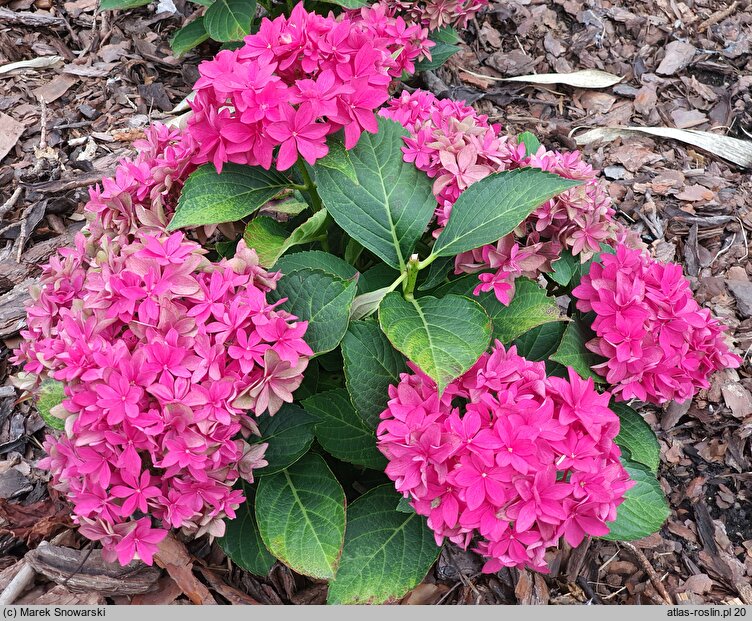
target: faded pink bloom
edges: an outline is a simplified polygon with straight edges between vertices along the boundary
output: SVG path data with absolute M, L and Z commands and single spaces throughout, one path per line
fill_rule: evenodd
M 382 0 L 390 12 L 403 16 L 407 22 L 421 24 L 432 31 L 443 27 L 453 26 L 461 29 L 465 27 L 481 9 L 488 5 L 488 0 L 423 0 L 419 1 L 407 0 Z
M 279 276 L 260 269 L 256 256 L 241 240 L 234 258 L 210 264 L 200 246 L 181 234 L 131 228 L 123 219 L 121 228 L 91 238 L 77 237 L 75 249 L 65 249 L 44 268 L 40 288 L 29 308 L 25 340 L 13 357 L 29 371 L 64 382 L 66 430 L 61 437 L 48 436 L 44 444 L 49 456 L 39 464 L 51 471 L 53 485 L 72 501 L 75 520 L 102 543 L 104 557 L 126 563 L 137 555 L 148 563 L 168 528 L 182 528 L 187 534 L 221 533 L 224 517 L 233 517 L 244 496 L 232 487 L 240 476 L 252 481 L 254 469 L 263 467 L 266 442 L 249 445 L 236 437 L 259 432 L 251 416 L 277 411 L 283 402 L 290 402 L 312 352 L 302 338 L 307 325 L 265 300 Z M 247 413 L 233 405 L 237 395 L 254 387 L 259 390 Z
M 455 260 L 455 274 L 481 272 L 475 294 L 492 290 L 502 304 L 508 304 L 514 295 L 514 280 L 519 276 L 537 277 L 541 272 L 551 272 L 551 265 L 565 249 L 585 262 L 600 250 L 600 243 L 613 243 L 620 233 L 608 195 L 597 181 L 595 171 L 581 159 L 579 153 L 561 153 L 540 147 L 536 153 L 527 156 L 525 147 L 512 137 L 500 135 L 500 126 L 489 124 L 486 116 L 478 114 L 472 107 L 446 99 L 440 100 L 429 93 L 417 90 L 389 101 L 379 114 L 402 124 L 408 131 L 403 152 L 405 161 L 412 162 L 434 180 L 433 190 L 437 200 L 435 237 L 448 220 L 454 203 L 468 186 L 494 173 L 528 167 L 538 168 L 564 177 L 584 181 L 583 185 L 567 191 L 539 206 L 513 233 L 493 244 L 459 255 Z M 457 1 L 442 0 L 449 5 Z

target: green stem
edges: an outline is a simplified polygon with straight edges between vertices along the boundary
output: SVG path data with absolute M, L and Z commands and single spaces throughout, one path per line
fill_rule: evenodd
M 420 263 L 417 254 L 413 254 L 409 259 L 406 265 L 405 282 L 404 280 L 403 287 L 404 297 L 409 300 L 414 299 L 413 293 L 416 283 L 418 274 L 420 270 Z
M 313 181 L 307 169 L 304 161 L 298 158 L 297 165 L 305 184 L 300 191 L 306 191 L 309 195 L 311 199 L 313 211 L 316 212 L 322 209 L 323 205 L 321 199 L 316 190 L 316 185 Z
M 417 263 L 417 270 L 421 270 L 427 267 L 435 261 L 438 257 L 438 255 L 431 254 L 425 259 L 424 260 Z

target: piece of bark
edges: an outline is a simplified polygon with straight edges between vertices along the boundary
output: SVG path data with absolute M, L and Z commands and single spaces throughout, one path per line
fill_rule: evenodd
M 27 12 L 13 11 L 0 7 L 0 23 L 9 24 L 18 24 L 27 26 L 40 27 L 65 28 L 66 24 L 64 19 L 40 12 Z
M 108 169 L 103 171 L 96 171 L 75 177 L 36 183 L 25 185 L 30 189 L 40 193 L 49 194 L 54 194 L 91 185 L 100 182 L 103 177 L 111 177 L 114 173 L 114 169 Z
M 0 593 L 4 590 L 27 563 L 24 559 L 20 559 L 0 572 Z
M 549 603 L 549 591 L 547 586 L 541 575 L 537 573 L 533 573 L 527 570 L 520 570 L 519 576 L 515 590 L 515 595 L 521 605 L 540 605 Z
M 36 282 L 35 279 L 26 279 L 17 285 L 11 290 L 0 297 L 0 338 L 6 338 L 15 334 L 22 329 L 23 329 L 26 323 L 26 313 L 25 302 L 30 299 L 29 290 L 30 286 Z
M 738 313 L 744 318 L 752 316 L 752 283 L 741 281 L 726 281 L 726 284 L 736 300 Z
M 198 567 L 197 569 L 209 583 L 210 587 L 234 605 L 261 605 L 258 601 L 248 595 L 225 583 L 216 573 L 205 567 Z
M 704 594 L 712 590 L 713 586 L 713 582 L 707 574 L 701 573 L 702 574 L 693 575 L 687 578 L 683 585 L 681 585 L 680 590 L 684 592 L 688 591 L 700 595 Z
M 688 43 L 680 41 L 673 41 L 666 46 L 664 58 L 655 72 L 662 75 L 672 75 L 688 66 L 690 62 L 697 52 L 697 49 L 692 45 Z
M 160 543 L 158 552 L 154 556 L 155 563 L 167 571 L 170 576 L 180 587 L 185 595 L 196 605 L 217 604 L 205 585 L 198 580 L 193 574 L 193 564 L 192 559 L 184 544 L 170 534 Z
M 66 93 L 78 81 L 75 77 L 63 75 L 54 77 L 54 78 L 32 91 L 32 95 L 38 100 L 42 100 L 48 104 L 54 102 Z
M 106 601 L 103 595 L 95 592 L 91 593 L 73 593 L 59 584 L 32 602 L 29 602 L 33 605 L 44 605 L 81 606 L 89 606 L 104 605 Z
M 14 147 L 25 129 L 24 125 L 4 113 L 0 112 L 0 160 L 2 160 Z
M 11 499 L 31 491 L 33 487 L 28 478 L 15 469 L 10 469 L 0 475 L 0 498 L 5 499 Z
M 448 585 L 425 582 L 420 584 L 408 593 L 400 602 L 403 605 L 436 605 L 451 587 L 446 586 Z M 304 602 L 306 603 L 314 603 L 314 601 Z M 296 601 L 295 603 L 304 603 Z
M 578 546 L 571 551 L 567 564 L 567 580 L 571 583 L 575 582 L 576 578 L 582 569 L 583 565 L 591 544 L 591 539 L 587 536 Z
M 169 575 L 165 575 L 157 582 L 157 586 L 155 590 L 148 593 L 135 595 L 131 601 L 131 605 L 166 605 L 170 604 L 181 595 L 184 594 L 182 590 Z
M 161 573 L 157 568 L 147 566 L 139 561 L 133 561 L 124 567 L 117 563 L 108 563 L 102 559 L 101 550 L 80 550 L 52 545 L 47 545 L 28 552 L 26 558 L 32 568 L 57 584 L 64 584 L 67 589 L 75 593 L 85 593 L 96 592 L 105 596 L 130 595 L 147 592 L 153 589 Z

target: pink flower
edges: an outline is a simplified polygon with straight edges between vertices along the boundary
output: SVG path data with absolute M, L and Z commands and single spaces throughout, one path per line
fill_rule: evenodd
M 325 137 L 329 131 L 329 125 L 314 122 L 314 114 L 312 105 L 306 101 L 297 110 L 289 106 L 281 108 L 282 121 L 269 125 L 266 131 L 269 136 L 281 143 L 277 163 L 278 170 L 285 170 L 293 165 L 298 157 L 298 153 L 311 165 L 328 153 L 328 148 L 325 141 Z
M 411 365 L 414 372 L 402 374 L 398 385 L 389 387 L 390 399 L 377 430 L 380 451 L 388 458 L 386 473 L 419 514 L 426 516 L 439 544 L 445 537 L 465 548 L 474 540 L 478 551 L 489 558 L 483 571 L 495 571 L 507 565 L 546 571 L 545 551 L 556 546 L 563 535 L 570 542 L 587 535 L 605 535 L 631 482 L 619 459 L 619 450 L 613 442 L 619 430 L 618 417 L 607 408 L 609 393 L 598 394 L 591 381 L 584 381 L 571 372 L 568 379 L 546 377 L 544 363 L 529 362 L 498 342 L 465 374 L 448 385 L 440 398 L 435 383 Z
M 147 563 L 168 528 L 181 528 L 185 534 L 220 533 L 224 517 L 233 517 L 243 497 L 233 486 L 241 476 L 252 481 L 254 469 L 263 467 L 266 442 L 249 446 L 237 436 L 259 432 L 252 417 L 291 401 L 312 352 L 302 339 L 307 325 L 265 300 L 279 276 L 260 269 L 255 253 L 240 242 L 234 259 L 210 263 L 199 245 L 178 234 L 145 229 L 133 234 L 125 223 L 118 233 L 100 231 L 101 237 L 78 238 L 75 249 L 65 249 L 44 268 L 41 288 L 31 306 L 25 344 L 15 352 L 15 360 L 36 372 L 65 382 L 66 433 L 60 437 L 48 436 L 44 444 L 49 456 L 40 464 L 51 470 L 53 486 L 68 497 L 74 507 L 74 519 L 102 542 L 104 558 L 128 563 L 136 553 Z M 243 411 L 232 405 L 238 394 L 258 387 L 260 395 Z
M 738 367 L 742 359 L 730 352 L 722 336 L 725 328 L 693 299 L 689 285 L 678 265 L 657 263 L 641 252 L 619 244 L 614 255 L 602 254 L 600 263 L 594 263 L 573 292 L 577 300 L 577 308 L 584 312 L 595 311 L 596 317 L 592 326 L 597 336 L 586 345 L 607 360 L 593 368 L 614 385 L 614 394 L 624 400 L 636 398 L 658 404 L 674 401 L 681 402 L 688 400 L 699 390 L 709 388 L 709 376 L 718 369 Z
M 152 529 L 149 518 L 143 518 L 131 524 L 130 529 L 115 547 L 118 559 L 121 565 L 126 565 L 136 556 L 149 566 L 153 565 L 153 555 L 158 551 L 158 545 L 168 534 L 168 530 L 158 529 Z
M 145 471 L 139 476 L 134 476 L 125 471 L 123 474 L 123 485 L 116 485 L 111 490 L 111 494 L 117 498 L 124 499 L 123 505 L 121 507 L 121 515 L 127 517 L 133 514 L 137 509 L 143 513 L 147 513 L 149 499 L 157 497 L 161 495 L 161 491 L 157 486 L 150 485 L 151 479 L 149 472 Z
M 262 21 L 259 31 L 246 37 L 242 47 L 234 51 L 225 50 L 199 66 L 200 77 L 194 88 L 196 94 L 191 104 L 194 114 L 188 122 L 187 141 L 194 148 L 190 161 L 193 166 L 211 161 L 219 172 L 226 162 L 286 170 L 301 156 L 310 164 L 327 154 L 326 136 L 344 129 L 346 148 L 353 148 L 363 131 L 375 132 L 378 126 L 373 112 L 389 98 L 389 83 L 406 71 L 413 72 L 415 59 L 429 56 L 428 50 L 433 44 L 426 29 L 418 25 L 407 25 L 401 18 L 388 14 L 381 6 L 365 7 L 359 11 L 347 11 L 335 18 L 306 11 L 301 1 L 288 15 Z
M 307 359 L 301 359 L 295 366 L 284 360 L 273 350 L 267 350 L 264 355 L 264 373 L 255 380 L 248 390 L 249 401 L 242 397 L 234 402 L 235 407 L 243 407 L 247 403 L 253 402 L 253 409 L 260 413 L 268 410 L 270 415 L 274 415 L 281 407 L 283 403 L 291 403 L 293 399 L 292 393 L 299 387 L 303 378 L 302 373 L 307 366 Z
M 479 507 L 485 502 L 498 506 L 504 505 L 507 498 L 507 489 L 511 479 L 509 469 L 486 464 L 479 456 L 473 454 L 461 457 L 448 479 L 449 483 L 464 488 L 464 495 L 468 509 L 473 510 Z
M 143 389 L 132 385 L 127 380 L 117 373 L 112 373 L 107 384 L 100 385 L 99 393 L 100 397 L 97 401 L 97 405 L 107 410 L 107 423 L 112 424 L 121 423 L 126 416 L 133 418 L 137 417 L 139 413 L 139 402 L 143 394 Z

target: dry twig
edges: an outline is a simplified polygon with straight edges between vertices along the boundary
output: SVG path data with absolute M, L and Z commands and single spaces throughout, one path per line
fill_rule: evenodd
M 22 187 L 17 187 L 13 194 L 9 198 L 0 208 L 0 219 L 13 208 L 18 200 L 22 192 Z
M 722 21 L 733 14 L 739 6 L 739 2 L 735 0 L 730 6 L 713 14 L 699 26 L 697 30 L 701 33 L 708 29 L 711 26 Z
M 623 542 L 623 545 L 633 553 L 642 567 L 648 574 L 653 585 L 666 604 L 670 605 L 674 605 L 673 601 L 658 575 L 643 552 L 631 543 L 627 542 Z
M 9 605 L 14 603 L 19 597 L 29 586 L 34 581 L 35 572 L 33 568 L 25 561 L 20 570 L 0 595 L 0 605 Z

